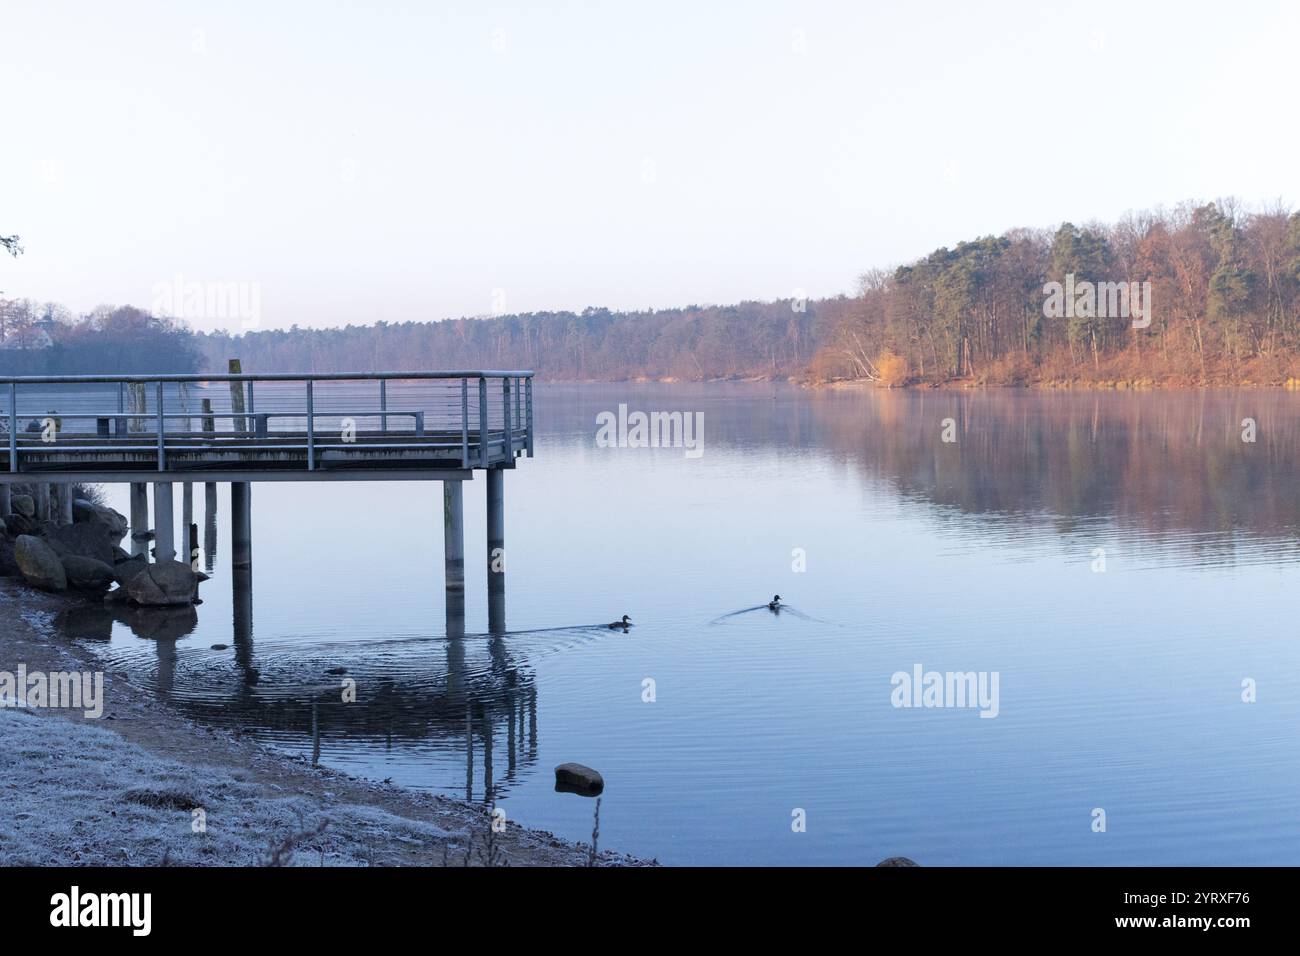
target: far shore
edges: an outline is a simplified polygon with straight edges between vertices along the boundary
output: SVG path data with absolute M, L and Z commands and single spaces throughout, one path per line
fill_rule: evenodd
M 1022 382 L 992 382 L 970 379 L 914 380 L 893 384 L 867 379 L 813 379 L 791 376 L 740 376 L 703 379 L 688 379 L 667 376 L 620 379 L 555 380 L 542 378 L 536 379 L 539 385 L 625 385 L 629 384 L 688 385 L 733 384 L 780 384 L 815 390 L 924 390 L 957 389 L 963 390 L 1002 389 L 1067 391 L 1129 390 L 1136 391 L 1192 391 L 1248 389 L 1277 389 L 1300 392 L 1300 379 L 1290 379 L 1283 382 L 1195 382 L 1140 379 L 1136 380 L 1110 379 L 1041 380 Z
M 484 866 L 590 866 L 590 847 L 508 821 L 504 831 L 492 835 L 489 808 L 450 797 L 363 780 L 275 752 L 241 735 L 196 724 L 117 673 L 104 673 L 102 719 L 88 719 L 81 711 L 0 707 L 0 773 L 24 799 L 0 799 L 0 865 L 91 865 Z M 53 627 L 56 616 L 78 599 L 35 591 L 14 578 L 0 578 L 0 673 L 95 671 L 101 666 Z M 651 862 L 601 849 L 594 861 L 597 866 L 655 865 Z

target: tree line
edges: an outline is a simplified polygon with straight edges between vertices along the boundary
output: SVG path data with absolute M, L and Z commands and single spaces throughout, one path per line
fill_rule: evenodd
M 1200 384 L 1300 381 L 1300 215 L 1279 204 L 1250 212 L 1234 199 L 1127 215 L 1116 224 L 1064 224 L 1052 230 L 1017 229 L 944 247 L 901 267 L 868 271 L 853 296 L 619 312 L 604 308 L 337 327 L 194 333 L 181 321 L 127 306 L 75 316 L 57 304 L 0 299 L 0 374 L 223 371 L 228 358 L 239 357 L 248 371 L 415 370 L 437 368 L 533 368 L 542 379 L 573 380 L 789 378 L 819 380 L 866 380 L 891 385 L 956 381 L 990 385 L 1106 381 Z M 17 237 L 2 237 L 7 251 L 17 254 Z
M 965 380 L 998 384 L 1078 380 L 1161 381 L 1177 384 L 1281 382 L 1300 374 L 1300 216 L 1279 205 L 1249 213 L 1233 200 L 1130 215 L 1113 224 L 1063 225 L 1054 230 L 1018 229 L 941 248 L 914 263 L 863 275 L 858 296 L 821 343 L 810 372 L 820 378 L 857 378 L 896 384 L 914 381 Z M 1150 315 L 1136 316 L 1118 300 L 1130 291 L 1150 298 Z M 1082 291 L 1061 310 L 1060 287 Z

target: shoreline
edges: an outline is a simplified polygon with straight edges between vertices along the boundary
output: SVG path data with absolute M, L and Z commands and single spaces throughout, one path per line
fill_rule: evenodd
M 0 763 L 9 797 L 0 800 L 0 865 L 116 865 L 483 866 L 489 855 L 497 866 L 588 866 L 589 847 L 507 821 L 503 832 L 492 834 L 489 809 L 457 798 L 370 781 L 277 752 L 235 732 L 199 725 L 114 672 L 104 671 L 103 717 L 89 719 L 79 710 L 0 707 Z M 101 666 L 72 643 L 55 636 L 51 621 L 78 599 L 36 591 L 15 578 L 0 578 L 0 613 L 9 625 L 0 634 L 0 672 L 15 673 L 23 663 L 29 672 L 93 670 Z M 658 863 L 603 849 L 596 857 L 597 866 L 644 866 Z

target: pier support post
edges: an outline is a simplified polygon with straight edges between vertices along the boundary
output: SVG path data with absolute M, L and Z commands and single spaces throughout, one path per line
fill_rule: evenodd
M 205 483 L 204 561 L 205 569 L 209 573 L 213 571 L 217 547 L 217 528 L 216 524 L 217 506 L 217 496 L 216 483 Z
M 73 495 L 73 485 L 69 482 L 58 485 L 59 515 L 59 523 L 66 526 L 71 526 L 74 522 Z
M 504 470 L 497 468 L 486 469 L 487 529 L 487 560 L 489 607 L 489 632 L 498 633 L 505 631 L 505 578 L 504 503 Z
M 185 563 L 195 566 L 195 557 L 196 559 L 194 536 L 192 532 L 193 522 L 193 484 L 185 481 L 182 485 L 182 520 L 180 535 L 184 553 L 183 559 Z
M 155 534 L 154 545 L 156 562 L 171 561 L 176 559 L 174 521 L 174 507 L 172 483 L 162 481 L 153 483 L 154 510 L 155 514 Z
M 36 484 L 35 490 L 36 520 L 39 522 L 44 522 L 50 520 L 50 505 L 51 499 L 50 488 L 50 484 L 46 482 L 40 482 Z
M 11 485 L 7 483 L 0 484 L 0 519 L 6 518 L 12 511 Z
M 251 569 L 251 482 L 231 482 L 232 569 Z
M 464 630 L 465 600 L 463 487 L 462 481 L 443 481 L 444 548 L 447 633 L 449 637 L 463 636 Z
M 144 483 L 130 483 L 130 517 L 131 539 L 131 555 L 147 554 L 147 535 L 149 528 L 147 487 Z

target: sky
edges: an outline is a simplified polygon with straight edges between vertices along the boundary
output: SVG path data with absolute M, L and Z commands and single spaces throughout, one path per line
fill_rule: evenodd
M 1294 200 L 1300 128 L 1292 116 L 1300 3 L 1279 2 L 862 2 L 600 3 L 298 2 L 84 2 L 0 0 L 0 235 L 20 234 L 25 254 L 0 260 L 3 295 L 61 302 L 76 311 L 123 303 L 179 314 L 200 330 L 344 325 L 599 306 L 630 309 L 851 293 L 861 272 L 913 260 L 940 246 L 1017 227 L 1114 220 L 1127 212 L 1233 195 L 1251 205 Z

